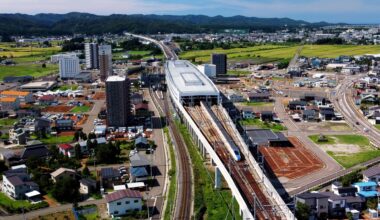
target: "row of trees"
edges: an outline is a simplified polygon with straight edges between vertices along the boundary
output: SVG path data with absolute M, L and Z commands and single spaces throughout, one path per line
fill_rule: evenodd
M 162 54 L 162 52 L 160 48 L 153 44 L 143 44 L 136 38 L 132 38 L 134 39 L 131 39 L 121 42 L 120 45 L 124 50 L 130 50 L 147 51 L 151 51 L 151 54 L 149 55 L 158 55 Z

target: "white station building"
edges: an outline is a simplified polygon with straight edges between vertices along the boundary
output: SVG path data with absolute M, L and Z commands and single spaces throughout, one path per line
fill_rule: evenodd
M 212 81 L 194 65 L 191 62 L 183 60 L 173 60 L 171 61 L 167 61 L 165 70 L 166 72 L 166 76 L 167 86 L 172 98 L 173 98 L 176 103 L 180 103 L 184 106 L 188 106 L 199 105 L 201 101 L 203 101 L 209 104 L 220 104 L 220 95 L 219 91 Z

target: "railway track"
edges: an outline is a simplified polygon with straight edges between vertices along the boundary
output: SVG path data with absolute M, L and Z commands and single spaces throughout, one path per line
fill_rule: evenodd
M 192 194 L 192 190 L 191 175 L 192 175 L 191 168 L 190 159 L 184 142 L 180 135 L 179 130 L 176 126 L 170 114 L 168 98 L 164 98 L 163 102 L 161 104 L 165 113 L 167 120 L 167 125 L 169 128 L 173 138 L 174 138 L 175 146 L 177 150 L 177 154 L 179 158 L 179 173 L 178 188 L 179 190 L 177 194 L 175 211 L 174 212 L 174 219 L 183 220 L 191 219 Z
M 194 120 L 198 126 L 227 168 L 229 170 L 230 174 L 237 184 L 242 193 L 243 196 L 250 206 L 253 212 L 258 219 L 281 219 L 281 217 L 276 215 L 275 211 L 273 210 L 268 198 L 263 192 L 259 184 L 255 179 L 253 175 L 249 170 L 244 160 L 239 161 L 235 161 L 231 156 L 229 152 L 226 148 L 225 143 L 223 143 L 218 135 L 218 133 L 210 120 L 203 111 L 201 107 L 196 106 L 194 107 L 187 107 L 186 109 L 190 115 Z M 239 141 L 235 136 L 234 141 Z M 221 119 L 218 117 L 219 121 Z

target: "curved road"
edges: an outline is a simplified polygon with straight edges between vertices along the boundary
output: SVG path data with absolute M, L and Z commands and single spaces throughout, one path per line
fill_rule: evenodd
M 367 120 L 354 103 L 352 92 L 354 81 L 364 76 L 362 75 L 358 75 L 354 77 L 346 77 L 340 84 L 336 89 L 335 94 L 331 94 L 332 100 L 337 109 L 339 109 L 342 114 L 345 118 L 349 125 L 355 129 L 360 133 L 365 136 L 367 136 L 370 140 L 376 147 L 380 147 L 380 131 L 376 128 Z

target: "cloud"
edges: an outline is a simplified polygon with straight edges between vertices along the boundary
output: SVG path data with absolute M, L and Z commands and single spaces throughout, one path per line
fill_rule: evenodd
M 93 13 L 101 15 L 116 14 L 129 14 L 140 13 L 144 14 L 155 13 L 159 14 L 177 12 L 195 10 L 199 7 L 197 6 L 185 3 L 163 2 L 151 0 L 0 0 L 1 2 L 0 13 L 26 13 L 30 14 L 43 13 L 64 13 L 76 11 Z
M 224 5 L 230 8 L 239 8 L 241 13 L 248 16 L 277 17 L 287 16 L 290 17 L 294 17 L 298 15 L 306 15 L 309 13 L 314 14 L 319 14 L 321 18 L 324 15 L 338 15 L 344 14 L 349 16 L 352 15 L 356 15 L 360 13 L 366 17 L 369 13 L 378 13 L 380 6 L 373 0 L 252 0 L 213 0 L 215 3 Z M 307 19 L 307 16 L 304 18 Z

